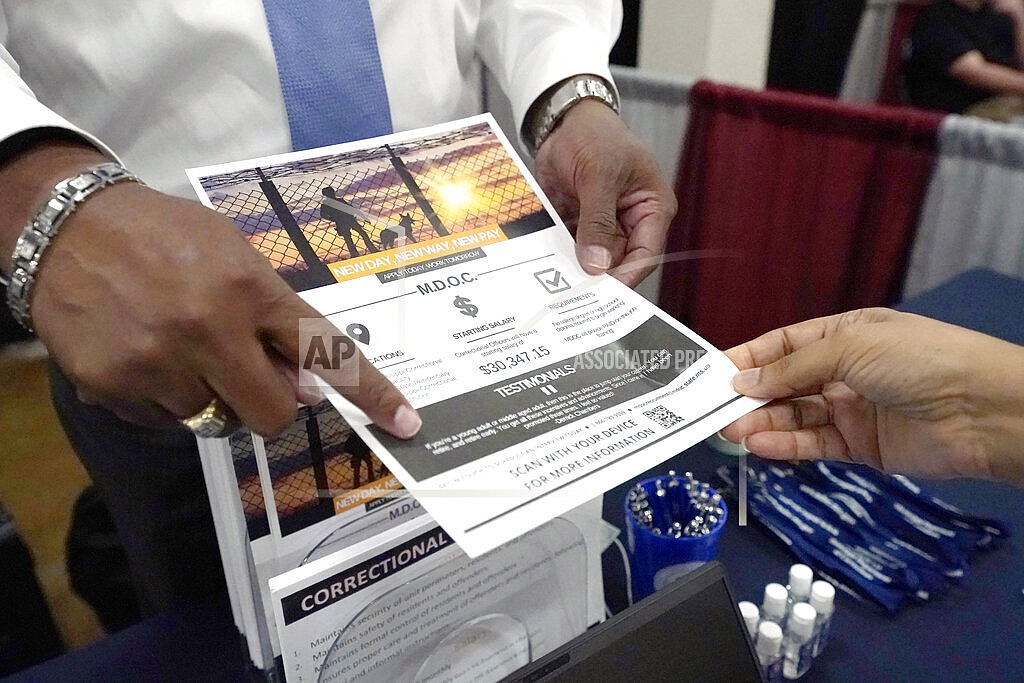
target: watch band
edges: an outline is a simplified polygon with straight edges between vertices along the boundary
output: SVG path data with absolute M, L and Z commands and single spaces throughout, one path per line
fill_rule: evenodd
M 40 263 L 46 249 L 57 235 L 62 224 L 81 202 L 102 188 L 127 180 L 141 182 L 139 178 L 114 161 L 94 166 L 79 174 L 61 181 L 55 185 L 50 197 L 24 228 L 13 251 L 11 275 L 7 283 L 7 303 L 16 321 L 31 332 L 30 298 Z
M 578 75 L 565 80 L 555 86 L 539 98 L 530 109 L 524 122 L 522 136 L 531 155 L 535 155 L 538 148 L 569 109 L 584 99 L 593 98 L 603 102 L 617 113 L 619 112 L 619 100 L 616 92 L 606 80 L 594 75 Z

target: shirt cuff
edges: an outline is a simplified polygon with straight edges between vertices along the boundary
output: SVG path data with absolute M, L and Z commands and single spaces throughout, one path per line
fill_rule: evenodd
M 514 119 L 521 142 L 525 143 L 521 137 L 526 115 L 533 103 L 553 85 L 577 75 L 590 74 L 601 77 L 615 90 L 615 86 L 608 64 L 607 48 L 594 39 L 592 34 L 581 32 L 573 37 L 560 34 L 547 37 L 519 62 L 512 76 L 512 82 L 517 85 L 510 97 Z
M 121 161 L 111 148 L 96 137 L 81 129 L 43 105 L 31 94 L 24 89 L 16 86 L 12 87 L 0 85 L 0 100 L 4 101 L 4 110 L 0 115 L 0 149 L 9 138 L 24 132 L 41 128 L 52 128 L 59 129 L 80 138 L 114 161 Z

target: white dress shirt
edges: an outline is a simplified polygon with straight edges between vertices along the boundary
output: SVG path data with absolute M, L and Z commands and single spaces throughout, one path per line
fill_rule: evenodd
M 119 158 L 150 185 L 173 194 L 195 198 L 183 172 L 185 168 L 290 151 L 290 132 L 261 0 L 107 0 L 99 2 L 68 2 L 64 0 L 0 0 L 0 59 L 0 141 L 32 127 L 55 126 L 74 129 Z M 621 5 L 615 0 L 370 0 L 395 131 L 443 122 L 481 111 L 481 62 L 485 63 L 509 97 L 517 127 L 535 98 L 552 84 L 577 73 L 594 73 L 610 80 L 606 59 L 621 24 Z

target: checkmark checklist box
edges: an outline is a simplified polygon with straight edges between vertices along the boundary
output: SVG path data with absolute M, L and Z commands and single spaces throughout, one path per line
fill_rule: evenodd
M 549 268 L 541 271 L 535 272 L 534 276 L 543 287 L 550 293 L 558 293 L 569 289 L 572 287 L 559 271 L 553 268 Z

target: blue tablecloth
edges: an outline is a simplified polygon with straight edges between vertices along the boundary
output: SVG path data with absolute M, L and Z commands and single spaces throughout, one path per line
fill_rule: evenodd
M 802 681 L 1024 681 L 1024 489 L 987 481 L 965 480 L 923 483 L 939 497 L 974 514 L 995 517 L 1010 524 L 1015 534 L 1002 548 L 978 555 L 961 586 L 924 604 L 909 606 L 894 617 L 840 593 L 832 640 Z M 1024 282 L 981 269 L 966 273 L 898 308 L 968 327 L 1024 345 Z M 740 528 L 733 513 L 719 545 L 719 559 L 724 565 L 737 599 L 760 603 L 765 583 L 776 581 L 785 584 L 793 557 L 774 537 L 754 524 Z M 715 482 L 714 469 L 733 460 L 701 443 L 644 476 L 656 476 L 670 469 L 693 471 L 700 479 Z M 621 526 L 622 497 L 629 486 L 623 486 L 605 495 L 605 518 Z M 605 555 L 606 573 L 610 585 L 622 572 L 613 565 L 622 561 Z M 621 577 L 606 589 L 610 600 L 622 599 Z
M 923 605 L 912 605 L 894 617 L 840 594 L 832 641 L 802 681 L 1021 681 L 1024 677 L 1024 550 L 1024 490 L 992 482 L 961 480 L 930 485 L 940 497 L 973 513 L 999 518 L 1011 524 L 1017 535 L 1000 549 L 980 555 L 961 586 Z M 226 605 L 191 607 L 168 613 L 108 637 L 92 647 L 55 659 L 21 674 L 16 680 L 51 681 L 134 680 L 203 681 L 248 680 L 242 646 Z M 1024 282 L 986 271 L 971 271 L 900 307 L 1024 344 Z M 772 536 L 753 525 L 740 528 L 733 513 L 718 548 L 737 599 L 760 600 L 765 582 L 784 581 L 793 558 Z M 714 469 L 732 460 L 700 444 L 643 476 L 655 476 L 671 469 L 692 471 L 700 478 L 714 482 Z M 608 601 L 621 607 L 623 598 L 621 562 L 610 552 L 605 556 Z M 605 518 L 621 526 L 621 501 L 629 484 L 625 484 L 605 495 Z M 680 647 L 695 641 L 686 634 L 680 634 Z

